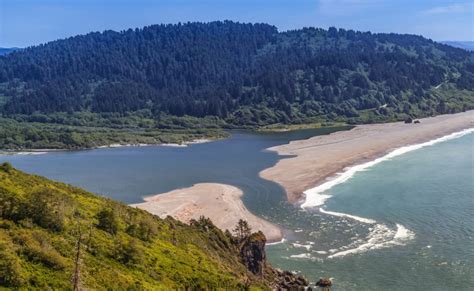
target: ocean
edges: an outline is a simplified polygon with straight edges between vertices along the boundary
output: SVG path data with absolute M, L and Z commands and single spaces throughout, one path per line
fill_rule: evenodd
M 285 232 L 285 241 L 267 246 L 269 260 L 274 266 L 303 273 L 313 282 L 322 277 L 332 277 L 334 282 L 333 290 L 377 290 L 474 289 L 474 134 L 470 133 L 423 145 L 399 150 L 393 154 L 370 164 L 351 168 L 338 178 L 306 192 L 308 198 L 301 208 L 287 204 L 283 189 L 277 184 L 258 177 L 260 171 L 273 165 L 282 157 L 264 149 L 291 141 L 343 129 L 337 128 L 266 134 L 236 132 L 228 139 L 185 147 L 171 147 L 159 146 L 112 148 L 31 155 L 0 156 L 0 161 L 8 161 L 20 169 L 85 188 L 90 191 L 128 203 L 142 202 L 141 197 L 164 192 L 202 182 L 215 182 L 231 184 L 244 190 L 244 203 L 254 213 L 282 226 Z

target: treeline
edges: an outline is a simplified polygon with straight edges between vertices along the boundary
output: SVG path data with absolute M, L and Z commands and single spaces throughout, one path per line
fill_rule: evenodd
M 434 42 L 420 36 L 393 34 L 377 34 L 332 28 L 327 30 L 312 28 L 280 32 L 273 26 L 262 24 L 243 24 L 227 21 L 222 22 L 157 25 L 117 32 L 109 31 L 73 37 L 21 50 L 0 58 L 0 112 L 7 116 L 22 114 L 89 111 L 99 113 L 109 112 L 122 114 L 147 109 L 158 119 L 162 114 L 199 117 L 214 116 L 236 125 L 262 125 L 280 122 L 300 122 L 316 116 L 326 120 L 349 119 L 357 121 L 364 110 L 385 108 L 377 112 L 380 116 L 408 115 L 429 110 L 431 114 L 441 113 L 436 110 L 445 97 L 433 93 L 433 88 L 448 83 L 454 91 L 474 91 L 474 68 L 473 53 Z M 456 108 L 470 108 L 463 98 Z

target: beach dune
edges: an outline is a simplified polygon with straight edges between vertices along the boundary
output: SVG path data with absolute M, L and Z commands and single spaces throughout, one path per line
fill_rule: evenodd
M 401 122 L 381 124 L 359 125 L 348 131 L 341 131 L 322 136 L 318 136 L 305 140 L 292 141 L 288 144 L 273 147 L 268 149 L 276 152 L 280 155 L 291 155 L 292 157 L 282 159 L 274 166 L 259 173 L 261 177 L 279 183 L 286 191 L 288 199 L 291 203 L 301 202 L 304 191 L 322 184 L 325 180 L 334 176 L 347 168 L 382 156 L 397 148 L 429 141 L 455 132 L 474 127 L 474 110 L 461 113 L 420 119 L 420 123 L 408 124 Z
M 247 220 L 253 231 L 262 231 L 266 237 L 268 242 L 274 242 L 282 240 L 282 233 L 279 227 L 251 213 L 244 205 L 241 199 L 243 192 L 239 189 L 233 186 L 215 183 L 200 183 L 192 186 L 192 187 L 174 190 L 169 192 L 144 198 L 145 202 L 132 205 L 163 218 L 169 215 L 185 223 L 189 223 L 190 219 L 198 219 L 201 215 L 210 218 L 216 226 L 223 230 L 227 229 L 231 231 L 236 225 L 239 219 Z

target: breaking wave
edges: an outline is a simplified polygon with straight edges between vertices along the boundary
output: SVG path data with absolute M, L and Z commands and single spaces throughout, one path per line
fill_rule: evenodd
M 319 208 L 321 213 L 333 216 L 351 219 L 366 224 L 370 225 L 368 234 L 365 240 L 357 240 L 346 246 L 336 249 L 330 249 L 328 258 L 333 258 L 342 257 L 346 255 L 366 252 L 372 250 L 390 247 L 400 245 L 404 245 L 415 237 L 415 233 L 404 226 L 400 224 L 396 224 L 396 228 L 380 223 L 375 220 L 348 214 L 331 211 Z M 407 146 L 396 149 L 384 156 L 371 161 L 348 168 L 336 177 L 318 186 L 304 192 L 306 198 L 304 202 L 301 206 L 303 208 L 309 208 L 324 205 L 325 201 L 332 196 L 324 193 L 334 186 L 345 182 L 351 178 L 358 172 L 363 171 L 373 166 L 382 162 L 404 154 L 421 148 L 457 138 L 474 132 L 474 128 L 470 128 L 457 132 L 426 142 Z M 324 250 L 317 253 L 323 254 Z
M 470 128 L 447 135 L 427 142 L 407 146 L 396 149 L 386 155 L 371 161 L 350 167 L 332 179 L 318 186 L 305 191 L 305 200 L 301 207 L 304 208 L 314 207 L 323 205 L 328 198 L 332 195 L 322 194 L 326 191 L 337 185 L 347 181 L 351 178 L 358 172 L 363 171 L 382 162 L 404 154 L 427 146 L 431 146 L 438 143 L 458 138 L 470 133 L 474 133 L 474 128 Z

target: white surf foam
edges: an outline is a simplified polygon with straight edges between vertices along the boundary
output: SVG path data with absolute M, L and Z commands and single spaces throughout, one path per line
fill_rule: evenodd
M 308 251 L 312 248 L 312 244 L 305 244 L 293 243 L 292 245 L 296 248 L 304 248 Z
M 327 257 L 330 258 L 342 257 L 351 254 L 356 254 L 366 252 L 372 250 L 380 249 L 394 246 L 399 245 L 405 245 L 407 241 L 411 240 L 415 237 L 415 233 L 409 230 L 402 225 L 396 223 L 396 230 L 391 229 L 387 226 L 383 224 L 376 224 L 371 231 L 367 237 L 367 241 L 359 245 L 354 246 L 346 250 L 336 252 Z
M 305 200 L 301 207 L 304 208 L 320 206 L 324 204 L 326 200 L 332 196 L 324 193 L 326 191 L 337 185 L 347 181 L 351 178 L 358 172 L 363 171 L 382 162 L 404 154 L 427 146 L 431 146 L 438 143 L 461 137 L 474 132 L 474 128 L 470 128 L 457 132 L 426 142 L 407 146 L 396 149 L 384 156 L 368 162 L 350 167 L 332 179 L 318 186 L 305 191 Z
M 28 151 L 22 152 L 16 152 L 10 151 L 12 152 L 0 152 L 0 155 L 43 155 L 49 153 L 45 151 L 36 151 L 26 152 Z
M 311 258 L 311 254 L 309 253 L 303 253 L 301 254 L 295 255 L 291 255 L 290 258 L 306 259 L 310 259 Z
M 349 218 L 363 223 L 370 224 L 374 224 L 377 222 L 374 220 L 370 219 L 348 214 L 330 211 L 325 210 L 322 208 L 321 208 L 318 210 L 322 213 L 334 216 L 341 217 Z
M 285 238 L 282 238 L 280 241 L 267 243 L 265 245 L 267 246 L 281 244 L 287 241 L 286 240 Z

